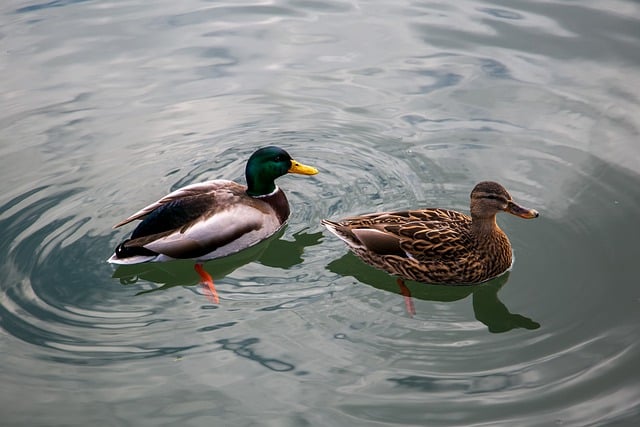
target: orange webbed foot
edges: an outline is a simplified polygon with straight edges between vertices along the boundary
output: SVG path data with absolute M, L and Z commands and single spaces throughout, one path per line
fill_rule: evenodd
M 212 278 L 208 272 L 204 268 L 203 264 L 197 262 L 194 267 L 194 268 L 199 275 L 202 280 L 200 284 L 203 288 L 207 297 L 212 303 L 219 304 L 219 297 Z
M 407 313 L 412 318 L 416 313 L 414 303 L 411 294 L 410 289 L 407 287 L 402 278 L 398 278 L 397 283 L 400 289 L 400 291 L 403 296 Z

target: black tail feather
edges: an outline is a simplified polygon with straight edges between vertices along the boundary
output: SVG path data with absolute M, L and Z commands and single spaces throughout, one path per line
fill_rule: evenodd
M 137 256 L 154 256 L 159 254 L 141 246 L 129 246 L 126 244 L 132 240 L 128 239 L 123 242 L 117 246 L 115 250 L 115 254 L 116 258 L 123 259 L 132 257 Z

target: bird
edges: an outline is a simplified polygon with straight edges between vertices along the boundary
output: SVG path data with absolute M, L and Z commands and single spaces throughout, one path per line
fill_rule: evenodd
M 517 204 L 505 188 L 497 182 L 484 181 L 476 184 L 470 195 L 470 216 L 457 211 L 439 208 L 431 208 L 390 212 L 379 212 L 350 217 L 336 221 L 324 219 L 320 222 L 332 233 L 345 242 L 351 251 L 364 262 L 398 277 L 398 283 L 406 297 L 402 279 L 406 279 L 424 283 L 453 285 L 458 284 L 475 284 L 485 282 L 502 274 L 511 268 L 513 259 L 512 248 L 508 238 L 495 221 L 497 213 L 506 212 L 525 219 L 531 219 L 540 216 L 537 211 Z
M 257 149 L 248 159 L 245 170 L 246 186 L 229 180 L 219 179 L 196 183 L 177 189 L 113 226 L 117 228 L 136 220 L 141 220 L 130 236 L 116 247 L 114 253 L 107 261 L 113 264 L 136 264 L 148 262 L 164 262 L 179 259 L 190 259 L 195 261 L 195 269 L 216 303 L 220 301 L 211 276 L 204 268 L 203 261 L 224 257 L 251 247 L 273 235 L 284 226 L 290 214 L 290 209 L 286 194 L 274 183 L 277 178 L 288 173 L 314 175 L 318 173 L 317 169 L 294 160 L 284 149 L 273 145 Z

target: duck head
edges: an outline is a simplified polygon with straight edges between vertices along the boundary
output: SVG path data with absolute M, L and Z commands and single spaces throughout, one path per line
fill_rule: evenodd
M 497 213 L 503 211 L 527 219 L 537 218 L 540 214 L 535 210 L 524 207 L 514 202 L 511 196 L 503 186 L 495 182 L 489 181 L 484 181 L 477 184 L 472 191 L 470 196 L 471 200 L 470 209 L 472 218 L 482 219 L 487 218 L 494 218 Z
M 260 196 L 272 193 L 275 189 L 275 179 L 288 173 L 293 173 L 307 175 L 313 175 L 318 173 L 318 169 L 304 165 L 292 159 L 290 155 L 283 149 L 275 146 L 268 146 L 260 149 L 253 153 L 249 159 L 246 166 L 245 172 L 247 184 L 247 194 L 254 197 Z

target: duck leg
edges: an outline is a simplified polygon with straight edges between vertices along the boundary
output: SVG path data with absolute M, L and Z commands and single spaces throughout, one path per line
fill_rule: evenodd
M 207 291 L 207 295 L 215 304 L 219 304 L 219 297 L 217 292 L 212 278 L 208 272 L 206 272 L 202 263 L 196 263 L 194 268 L 201 278 L 202 280 L 200 284 Z
M 400 289 L 400 291 L 403 296 L 407 313 L 412 318 L 416 313 L 415 308 L 411 294 L 410 289 L 407 287 L 402 278 L 398 278 L 397 283 Z

